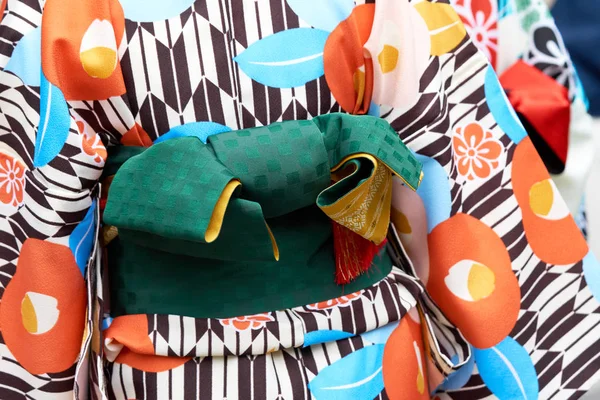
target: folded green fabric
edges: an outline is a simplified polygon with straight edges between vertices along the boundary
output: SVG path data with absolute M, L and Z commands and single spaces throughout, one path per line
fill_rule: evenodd
M 365 115 L 354 115 L 339 113 L 319 115 L 310 121 L 318 126 L 323 135 L 323 140 L 328 153 L 328 157 L 332 168 L 338 165 L 351 155 L 363 153 L 372 155 L 384 163 L 412 189 L 416 190 L 420 183 L 422 167 L 414 155 L 405 145 L 391 126 L 384 119 Z
M 119 230 L 119 237 L 123 241 L 137 245 L 163 251 L 170 253 L 210 259 L 217 259 L 227 261 L 245 260 L 270 261 L 274 260 L 274 251 L 268 226 L 263 219 L 259 204 L 241 199 L 234 199 L 228 206 L 221 233 L 217 239 L 211 243 L 160 236 L 152 233 L 121 228 Z M 234 244 L 236 251 L 231 251 Z
M 417 188 L 421 174 L 421 166 L 387 123 L 379 118 L 344 114 L 327 114 L 308 121 L 287 121 L 263 127 L 227 132 L 209 137 L 207 145 L 195 137 L 174 138 L 157 144 L 142 152 L 140 148 L 119 147 L 119 151 L 110 154 L 107 170 L 118 170 L 112 182 L 104 215 L 104 223 L 116 226 L 130 239 L 139 231 L 137 243 L 170 252 L 227 260 L 232 258 L 230 248 L 231 240 L 241 244 L 237 259 L 252 260 L 277 258 L 277 238 L 270 235 L 263 219 L 280 216 L 314 204 L 325 206 L 337 202 L 336 210 L 346 210 L 344 198 L 375 173 L 376 168 L 388 168 L 402 178 L 409 187 Z M 351 163 L 356 171 L 331 187 L 331 170 L 338 170 Z M 195 242 L 199 247 L 192 249 L 187 243 L 178 241 Z M 209 251 L 201 245 L 211 243 Z M 359 225 L 363 226 L 370 221 L 361 221 Z M 380 160 L 383 166 L 373 165 Z M 345 220 L 357 219 L 351 215 Z
M 147 149 L 120 147 L 109 156 L 107 170 L 114 174 L 104 214 L 104 223 L 118 227 L 119 237 L 109 244 L 113 314 L 164 313 L 199 317 L 232 316 L 282 309 L 329 299 L 370 286 L 387 275 L 391 269 L 391 261 L 384 251 L 376 258 L 370 271 L 344 287 L 335 284 L 334 276 L 336 261 L 332 237 L 333 220 L 378 246 L 386 237 L 390 215 L 392 174 L 398 175 L 410 188 L 417 188 L 421 177 L 421 165 L 385 121 L 374 117 L 330 114 L 307 121 L 290 121 L 210 136 L 205 144 L 196 137 L 179 137 L 160 142 Z
M 242 182 L 240 197 L 259 203 L 266 218 L 277 217 L 313 204 L 319 193 L 328 187 L 331 181 L 328 155 L 324 145 L 322 133 L 312 121 L 287 121 L 263 127 L 227 132 L 209 137 L 207 143 L 213 150 L 219 162 L 226 166 L 230 172 Z
M 176 255 L 133 243 L 124 237 L 113 240 L 108 247 L 111 311 L 112 316 L 151 313 L 179 315 L 201 318 L 222 318 L 285 309 L 335 298 L 370 286 L 387 276 L 391 271 L 392 263 L 385 249 L 375 258 L 370 271 L 345 286 L 336 285 L 333 278 L 335 261 L 334 257 L 331 222 L 315 205 L 268 221 L 278 242 L 281 256 L 280 261 L 240 261 L 220 260 Z M 238 243 L 233 241 L 230 245 L 230 254 L 238 253 Z

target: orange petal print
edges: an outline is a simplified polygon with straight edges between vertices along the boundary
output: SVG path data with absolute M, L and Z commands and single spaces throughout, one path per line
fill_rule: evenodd
M 0 327 L 5 343 L 20 364 L 32 374 L 56 373 L 64 371 L 72 366 L 78 357 L 83 335 L 85 320 L 86 294 L 84 280 L 71 251 L 68 247 L 53 243 L 31 238 L 24 241 L 18 261 L 16 273 L 5 289 L 0 308 Z
M 99 135 L 94 132 L 90 134 L 86 131 L 84 123 L 81 121 L 77 121 L 76 124 L 80 133 L 82 141 L 82 148 L 86 154 L 92 157 L 96 163 L 104 164 L 107 156 L 107 151 Z
M 530 246 L 535 255 L 543 261 L 550 264 L 564 265 L 577 262 L 585 257 L 588 251 L 588 247 L 549 175 L 544 165 L 541 161 L 530 139 L 526 137 L 518 144 L 514 154 L 512 168 L 512 179 L 515 196 L 521 209 L 525 234 Z
M 122 145 L 129 146 L 133 146 L 150 147 L 153 143 L 148 134 L 137 122 L 133 127 L 122 136 L 120 141 Z
M 383 359 L 383 367 L 382 371 L 385 389 L 386 393 L 391 400 L 412 400 L 429 399 L 428 386 L 426 376 L 426 361 L 420 323 L 415 321 L 409 313 L 403 317 L 399 325 L 390 336 L 385 345 Z
M 101 2 L 90 2 L 75 0 L 48 0 L 45 5 L 42 22 L 42 65 L 43 73 L 50 82 L 60 88 L 67 100 L 98 100 L 126 93 L 118 60 L 117 49 L 123 38 L 124 28 L 124 20 L 123 11 L 118 0 L 109 0 Z
M 354 8 L 350 16 L 339 24 L 328 37 L 324 50 L 324 71 L 327 82 L 335 98 L 343 109 L 354 114 L 365 114 L 368 110 L 371 100 L 373 85 L 373 64 L 371 58 L 365 58 L 363 48 L 369 37 L 373 23 L 375 10 L 375 4 L 363 4 Z
M 124 364 L 136 369 L 148 372 L 161 372 L 170 370 L 184 364 L 192 358 L 190 357 L 182 357 L 160 356 L 155 355 L 155 351 L 148 334 L 148 324 L 146 315 L 128 315 L 115 318 L 111 325 L 105 332 L 105 343 L 107 343 L 107 357 L 113 359 L 118 363 Z M 111 349 L 118 349 L 118 355 L 111 353 Z
M 483 142 L 484 138 L 484 130 L 479 124 L 475 123 L 471 123 L 464 127 L 464 131 L 463 135 L 467 146 L 476 148 Z
M 520 306 L 520 290 L 518 282 L 511 268 L 511 261 L 503 242 L 493 230 L 479 220 L 468 215 L 459 213 L 435 227 L 428 237 L 430 256 L 430 273 L 427 289 L 432 297 L 448 317 L 462 332 L 467 340 L 476 347 L 482 349 L 494 346 L 508 335 L 516 323 Z
M 266 322 L 270 322 L 276 320 L 268 313 L 263 313 L 261 314 L 252 315 L 246 316 L 239 316 L 237 317 L 220 319 L 221 324 L 225 326 L 232 326 L 239 331 L 243 331 L 250 328 L 253 329 L 259 329 L 265 326 Z
M 237 320 L 237 319 L 232 321 L 232 325 L 237 329 L 242 331 L 254 326 L 252 322 L 251 321 Z
M 337 298 L 327 300 L 307 305 L 307 309 L 318 310 L 322 310 L 332 308 L 337 306 L 342 307 L 350 305 L 353 300 L 359 299 L 362 293 L 362 289 L 361 291 L 356 292 L 341 296 Z
M 4 12 L 7 4 L 7 0 L 0 0 L 0 22 L 2 21 Z

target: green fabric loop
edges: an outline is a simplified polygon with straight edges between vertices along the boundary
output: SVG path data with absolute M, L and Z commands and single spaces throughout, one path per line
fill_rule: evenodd
M 237 131 L 232 131 L 210 136 L 208 140 L 220 162 L 228 168 L 242 182 L 241 197 L 261 204 L 265 218 L 277 217 L 313 204 L 318 194 L 330 185 L 330 167 L 321 132 L 313 122 L 304 121 L 288 121 L 267 126 Z
M 119 236 L 123 242 L 159 250 L 173 254 L 178 254 L 195 257 L 228 261 L 246 260 L 265 261 L 274 261 L 274 251 L 269 232 L 258 203 L 253 202 L 242 199 L 233 199 L 228 206 L 221 233 L 214 242 L 209 243 L 165 237 L 141 231 L 119 228 Z M 232 251 L 232 244 L 235 244 L 235 251 Z
M 184 137 L 170 140 L 154 145 L 139 155 L 130 159 L 122 165 L 112 182 L 106 207 L 104 213 L 104 220 L 107 224 L 127 229 L 151 233 L 161 236 L 175 239 L 206 243 L 207 229 L 215 206 L 227 184 L 236 177 L 216 159 L 210 148 L 194 137 Z M 253 221 L 255 216 L 248 216 Z
M 364 159 L 353 159 L 346 162 L 341 169 L 349 168 L 353 168 L 349 175 L 332 185 L 319 194 L 316 200 L 316 204 L 320 207 L 328 206 L 334 204 L 357 188 L 358 186 L 372 175 L 374 170 L 374 165 L 370 160 Z
M 148 149 L 121 147 L 111 153 L 106 169 L 112 172 L 118 169 L 112 182 L 104 215 L 104 222 L 119 228 L 124 239 L 143 246 L 156 248 L 169 253 L 226 260 L 272 260 L 274 256 L 272 240 L 264 219 L 282 216 L 316 203 L 320 206 L 329 205 L 351 193 L 373 174 L 373 160 L 365 155 L 374 157 L 401 177 L 410 187 L 417 188 L 421 174 L 421 166 L 390 126 L 378 117 L 337 114 L 321 115 L 310 121 L 287 121 L 262 127 L 226 132 L 209 137 L 207 145 L 195 137 L 176 138 L 155 144 Z M 331 170 L 343 162 L 356 166 L 356 172 L 331 187 Z M 223 200 L 222 193 L 238 179 L 241 183 L 230 198 Z M 236 253 L 230 253 L 230 244 L 245 241 Z M 358 157 L 353 161 L 348 157 Z
M 366 115 L 361 116 L 339 113 L 319 115 L 312 120 L 323 134 L 325 146 L 327 150 L 330 166 L 334 167 L 351 155 L 362 153 L 370 154 L 383 162 L 410 187 L 414 190 L 419 186 L 422 170 L 421 165 L 414 155 L 404 144 L 390 125 L 384 119 Z

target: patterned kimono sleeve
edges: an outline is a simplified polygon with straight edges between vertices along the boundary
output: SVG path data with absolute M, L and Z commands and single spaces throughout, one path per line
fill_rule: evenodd
M 585 232 L 585 211 L 583 194 L 594 154 L 592 121 L 588 113 L 588 101 L 576 70 L 561 35 L 545 2 L 541 0 L 502 0 L 498 1 L 478 0 L 455 0 L 453 3 L 474 43 L 488 58 L 500 77 L 501 82 L 505 83 L 511 72 L 519 71 L 533 77 L 540 73 L 553 80 L 535 79 L 542 84 L 523 86 L 517 89 L 529 102 L 511 100 L 521 119 L 525 121 L 529 132 L 533 131 L 533 142 L 550 172 L 571 213 L 575 216 L 579 226 Z M 565 91 L 560 95 L 563 105 L 552 106 L 547 102 L 543 108 L 535 107 L 536 97 L 542 96 L 548 98 L 551 89 Z M 536 119 L 548 123 L 536 124 Z
M 561 183 L 575 170 L 588 170 L 588 155 L 572 138 L 589 135 L 588 119 L 578 80 L 557 31 L 543 2 L 514 1 L 512 16 L 501 16 L 496 46 L 495 2 L 471 0 L 452 5 L 441 2 L 411 2 L 412 6 L 424 20 L 424 24 L 411 13 L 393 9 L 398 5 L 383 1 L 377 2 L 373 26 L 411 25 L 411 34 L 402 37 L 403 57 L 411 59 L 411 66 L 389 68 L 390 48 L 394 43 L 383 27 L 378 38 L 371 36 L 365 47 L 371 51 L 374 75 L 372 112 L 376 112 L 390 123 L 423 164 L 424 178 L 418 191 L 421 202 L 399 198 L 394 205 L 406 218 L 405 233 L 420 234 L 422 239 L 408 242 L 405 246 L 429 294 L 472 345 L 475 363 L 468 363 L 438 386 L 438 398 L 487 398 L 492 395 L 502 398 L 577 398 L 587 391 L 599 376 L 596 312 L 598 303 L 598 264 L 570 214 L 569 203 L 563 199 L 505 93 L 490 61 L 504 64 L 508 51 L 517 51 L 524 61 L 549 75 L 568 90 L 571 112 L 569 161 L 564 173 L 556 177 Z M 502 31 L 512 18 L 516 20 L 519 39 L 509 44 L 502 43 L 502 39 L 518 33 Z M 416 88 L 403 84 L 402 77 L 414 73 L 421 77 Z M 473 43 L 487 38 L 495 39 L 482 51 Z M 483 31 L 460 23 L 464 20 L 482 24 Z M 472 8 L 472 16 L 465 17 L 465 8 Z M 427 29 L 428 36 L 418 35 L 419 29 Z M 419 218 L 419 209 L 424 209 L 425 218 Z
M 68 399 L 87 395 L 87 356 L 92 333 L 90 279 L 91 263 L 95 250 L 98 215 L 98 182 L 107 155 L 105 145 L 111 137 L 99 133 L 113 131 L 106 126 L 92 123 L 79 108 L 95 111 L 94 93 L 75 93 L 75 87 L 86 88 L 86 82 L 77 78 L 77 72 L 96 74 L 85 67 L 85 53 L 77 60 L 72 59 L 75 40 L 64 31 L 72 28 L 50 23 L 42 30 L 41 23 L 57 12 L 65 12 L 54 5 L 59 2 L 26 0 L 0 1 L 0 249 L 0 372 L 0 398 Z M 71 10 L 75 15 L 83 10 Z M 77 47 L 78 59 L 81 48 Z

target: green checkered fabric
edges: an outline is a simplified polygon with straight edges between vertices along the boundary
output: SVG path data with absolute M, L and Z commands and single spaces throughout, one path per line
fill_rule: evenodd
M 217 318 L 256 314 L 261 312 L 285 309 L 338 297 L 370 286 L 384 278 L 391 271 L 392 263 L 385 249 L 374 260 L 369 272 L 360 276 L 348 285 L 342 286 L 336 284 L 334 278 L 335 263 L 331 221 L 317 206 L 313 205 L 280 217 L 267 220 L 279 245 L 281 256 L 279 261 L 244 260 L 244 242 L 248 236 L 228 242 L 228 252 L 231 257 L 239 256 L 236 261 L 188 256 L 185 249 L 181 255 L 163 251 L 153 245 L 160 244 L 160 239 L 140 245 L 121 234 L 109 244 L 108 251 L 111 309 L 111 316 L 152 313 L 190 316 L 200 318 L 212 317 Z M 187 243 L 180 249 L 199 246 Z M 200 245 L 204 249 L 218 242 L 220 238 L 213 243 L 206 245 Z M 240 227 L 235 231 L 241 234 L 244 228 Z
M 418 186 L 421 170 L 420 164 L 387 123 L 379 118 L 344 114 L 329 114 L 317 117 L 311 121 L 290 121 L 244 130 L 227 132 L 209 137 L 207 145 L 195 137 L 174 138 L 157 144 L 142 152 L 140 148 L 130 149 L 123 147 L 109 158 L 109 170 L 118 169 L 111 186 L 104 216 L 105 223 L 118 227 L 123 239 L 145 246 L 176 254 L 224 260 L 237 259 L 258 260 L 273 259 L 273 249 L 265 219 L 279 217 L 309 206 L 328 203 L 327 198 L 344 196 L 340 189 L 349 192 L 361 184 L 358 173 L 341 185 L 330 186 L 331 181 L 330 170 L 349 156 L 364 153 L 377 157 L 414 189 Z M 207 245 L 205 237 L 216 204 L 227 183 L 238 178 L 242 184 L 236 191 L 228 205 L 222 228 L 216 241 Z M 348 161 L 365 168 L 367 174 L 372 168 L 372 162 Z M 236 243 L 236 254 L 229 251 L 232 243 Z
M 160 236 L 205 243 L 205 235 L 214 208 L 221 194 L 228 183 L 236 177 L 230 171 L 216 160 L 211 149 L 196 138 L 186 137 L 166 141 L 151 147 L 138 156 L 133 157 L 123 164 L 113 179 L 104 213 L 104 221 L 108 224 L 123 228 L 156 234 Z
M 374 156 L 382 161 L 410 187 L 415 191 L 420 182 L 422 166 L 411 151 L 407 148 L 393 129 L 385 120 L 371 116 L 360 116 L 338 113 L 316 116 L 311 122 L 315 123 L 323 134 L 325 146 L 327 150 L 330 166 L 335 166 L 348 156 L 359 153 L 366 153 Z
M 319 193 L 329 186 L 331 180 L 328 155 L 323 144 L 322 133 L 312 121 L 288 121 L 250 129 L 227 132 L 209 137 L 208 142 L 212 147 L 219 161 L 225 165 L 243 183 L 241 197 L 257 202 L 261 205 L 266 218 L 280 216 L 314 203 Z
M 353 154 L 365 153 L 376 157 L 414 188 L 419 184 L 421 166 L 387 123 L 374 117 L 330 114 L 307 121 L 289 121 L 268 126 L 223 133 L 209 137 L 206 145 L 195 137 L 174 138 L 154 145 L 148 149 L 119 147 L 111 151 L 106 169 L 115 174 L 104 213 L 104 222 L 119 227 L 119 236 L 108 245 L 111 286 L 111 306 L 113 314 L 159 313 L 200 317 L 217 317 L 249 314 L 292 307 L 337 297 L 371 285 L 383 278 L 391 269 L 391 261 L 384 250 L 375 258 L 371 270 L 343 288 L 333 280 L 335 260 L 331 220 L 319 209 L 318 204 L 329 204 L 359 186 L 375 170 L 372 161 L 360 157 L 345 161 L 357 167 L 354 174 L 331 186 L 331 169 Z M 234 178 L 241 182 L 227 206 L 220 233 L 214 242 L 206 243 L 205 237 L 210 220 L 223 189 Z M 269 226 L 280 250 L 280 260 L 275 262 Z M 203 286 L 202 293 L 196 290 L 199 282 L 227 282 L 227 285 Z
M 268 230 L 259 203 L 237 198 L 232 200 L 228 206 L 220 234 L 214 242 L 206 243 L 199 241 L 160 236 L 156 234 L 131 229 L 119 228 L 119 235 L 122 241 L 149 248 L 175 254 L 228 261 L 243 260 L 274 261 L 273 249 Z M 235 243 L 236 251 L 231 251 L 232 243 Z

